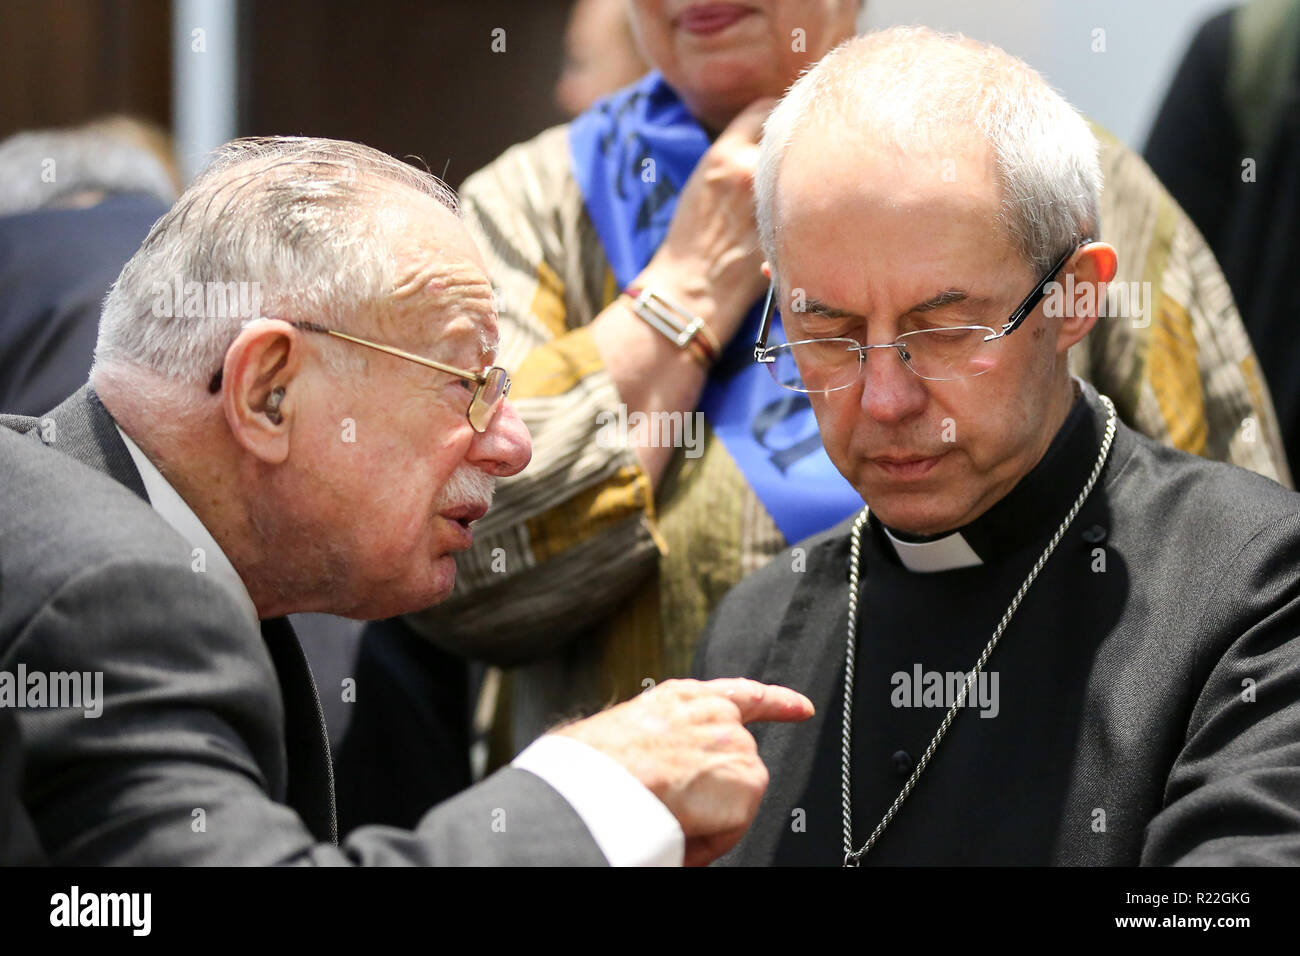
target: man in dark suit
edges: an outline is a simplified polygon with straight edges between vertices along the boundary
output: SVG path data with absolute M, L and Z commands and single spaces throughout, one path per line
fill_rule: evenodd
M 759 220 L 786 340 L 757 350 L 781 384 L 809 395 L 827 452 L 869 506 L 855 518 L 779 556 L 728 595 L 699 645 L 696 675 L 740 674 L 803 689 L 819 712 L 804 725 L 755 730 L 772 779 L 756 822 L 726 862 L 748 864 L 987 865 L 1296 864 L 1300 855 L 1300 497 L 1254 474 L 1158 446 L 1120 423 L 1110 400 L 1069 374 L 1068 353 L 1098 322 L 1098 286 L 1114 276 L 1117 249 L 1095 241 L 1100 184 L 1096 144 L 1081 118 L 1028 67 L 997 49 L 920 30 L 895 30 L 860 38 L 839 48 L 796 84 L 767 121 L 758 181 Z
M 121 543 L 150 533 L 147 521 L 136 531 L 91 498 L 84 509 L 69 490 L 87 465 L 126 486 L 181 536 L 181 562 L 158 568 L 131 566 L 99 583 L 101 599 L 118 588 L 128 609 L 97 626 L 92 596 L 59 616 L 35 602 L 26 617 L 49 622 L 50 636 L 24 645 L 32 670 L 68 659 L 105 671 L 104 733 L 44 712 L 22 713 L 31 729 L 24 795 L 47 854 L 56 862 L 266 862 L 298 859 L 343 862 L 707 862 L 735 842 L 754 811 L 767 776 L 741 723 L 758 719 L 804 719 L 810 711 L 801 695 L 748 682 L 677 682 L 544 737 L 504 771 L 426 815 L 413 832 L 361 827 L 338 846 L 327 738 L 315 684 L 285 613 L 318 611 L 367 618 L 394 615 L 445 598 L 455 579 L 453 552 L 469 547 L 472 522 L 487 512 L 494 477 L 518 472 L 530 457 L 528 434 L 505 398 L 509 380 L 490 364 L 496 346 L 491 287 L 440 183 L 372 149 L 328 140 L 279 139 L 231 143 L 159 223 L 122 273 L 102 313 L 92 384 L 40 419 L 8 419 L 4 424 L 81 462 L 54 493 L 50 549 L 68 551 L 97 513 Z M 41 550 L 46 562 L 22 567 L 17 582 L 59 573 L 58 557 Z M 49 457 L 15 483 L 36 497 Z M 22 513 L 32 507 L 8 498 L 1 510 Z

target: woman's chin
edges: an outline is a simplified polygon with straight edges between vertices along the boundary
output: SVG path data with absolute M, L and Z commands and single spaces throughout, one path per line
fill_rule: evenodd
M 727 113 L 734 116 L 754 101 L 766 96 L 780 96 L 785 86 L 772 77 L 770 69 L 766 68 L 767 58 L 756 64 L 753 55 L 735 54 L 729 52 L 699 59 L 686 74 L 683 85 L 688 88 L 678 90 L 689 106 L 699 105 L 701 111 L 711 114 Z

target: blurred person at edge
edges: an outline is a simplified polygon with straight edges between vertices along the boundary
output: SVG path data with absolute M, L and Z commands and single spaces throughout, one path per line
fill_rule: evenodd
M 635 694 L 655 681 L 689 672 L 694 645 L 711 611 L 731 587 L 789 545 L 832 526 L 861 507 L 859 498 L 826 457 L 809 402 L 780 389 L 751 359 L 764 288 L 751 187 L 761 128 L 773 103 L 806 67 L 853 34 L 862 5 L 854 0 L 750 0 L 740 3 L 634 0 L 629 7 L 635 34 L 654 71 L 572 121 L 511 148 L 461 187 L 466 222 L 483 253 L 498 296 L 503 363 L 515 370 L 515 402 L 535 441 L 529 471 L 504 481 L 473 549 L 461 557 L 456 592 L 448 602 L 407 620 L 440 646 L 510 668 L 497 703 L 493 763 L 529 742 L 555 718 Z M 1200 236 L 1138 156 L 1096 127 L 1105 182 L 1099 238 L 1122 250 L 1112 290 L 1120 283 L 1149 283 L 1146 314 L 1107 318 L 1071 356 L 1071 370 L 1115 399 L 1122 420 L 1161 442 L 1290 482 L 1269 397 L 1222 275 Z M 640 309 L 697 316 L 708 327 L 682 348 L 638 314 L 633 299 L 648 292 L 661 298 Z M 637 412 L 656 427 L 635 431 Z
M 575 0 L 564 38 L 564 64 L 555 88 L 555 102 L 569 118 L 578 115 L 600 98 L 621 88 L 642 76 L 649 68 L 637 48 L 632 34 L 625 0 Z
M 73 128 L 22 131 L 0 141 L 0 410 L 38 415 L 83 384 L 90 369 L 101 303 L 117 273 L 180 191 L 165 132 L 132 118 L 119 115 Z
M 1214 15 L 1202 24 L 1188 48 L 1153 123 L 1143 155 L 1196 224 L 1220 262 L 1271 390 L 1290 466 L 1294 470 L 1300 460 L 1300 350 L 1294 347 L 1295 297 L 1293 263 L 1300 254 L 1300 123 L 1296 122 L 1300 97 L 1300 0 L 1253 0 Z

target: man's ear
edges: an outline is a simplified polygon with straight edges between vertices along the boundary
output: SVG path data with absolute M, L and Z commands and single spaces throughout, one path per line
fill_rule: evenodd
M 288 458 L 289 436 L 294 420 L 296 394 L 293 384 L 301 368 L 304 345 L 301 334 L 288 323 L 278 320 L 262 320 L 244 329 L 227 351 L 223 368 L 221 399 L 223 412 L 235 441 L 251 454 L 270 464 L 281 464 Z
M 1107 285 L 1115 276 L 1117 269 L 1117 253 L 1113 246 L 1103 242 L 1090 242 L 1078 250 L 1058 281 L 1065 286 L 1064 292 L 1068 292 L 1062 303 L 1062 315 L 1056 350 L 1062 354 L 1088 334 L 1096 323 L 1105 301 Z M 1073 277 L 1072 289 L 1066 278 L 1066 272 Z

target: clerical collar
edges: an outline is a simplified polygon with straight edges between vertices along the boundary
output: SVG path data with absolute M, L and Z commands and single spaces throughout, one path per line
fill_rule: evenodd
M 976 566 L 984 563 L 960 532 L 955 532 L 936 538 L 913 541 L 904 540 L 882 524 L 882 528 L 901 562 L 910 571 L 920 573 L 930 573 Z
M 1075 378 L 1077 398 L 1041 461 L 1003 498 L 972 523 L 935 538 L 920 538 L 888 529 L 871 516 L 871 523 L 905 568 L 915 573 L 932 573 L 972 567 L 996 561 L 1019 548 L 1049 536 L 1077 491 L 1075 479 L 1083 480 L 1095 461 L 1100 440 L 1098 422 L 1105 419 L 1094 412 L 1093 403 L 1099 401 L 1093 388 Z

